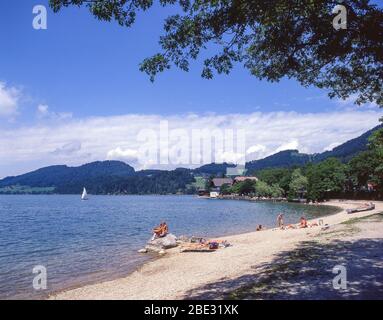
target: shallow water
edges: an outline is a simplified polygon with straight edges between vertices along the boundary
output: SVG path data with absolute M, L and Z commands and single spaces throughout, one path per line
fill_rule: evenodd
M 90 201 L 80 201 L 79 196 L 67 195 L 0 195 L 0 298 L 18 298 L 39 299 L 51 292 L 87 283 L 106 280 L 125 275 L 144 262 L 150 259 L 150 255 L 140 255 L 136 251 L 143 247 L 149 238 L 152 227 L 162 220 L 167 221 L 171 232 L 177 235 L 192 235 L 212 237 L 254 231 L 257 224 L 274 226 L 276 217 L 279 212 L 285 212 L 285 223 L 296 223 L 303 214 L 308 218 L 318 217 L 335 212 L 336 208 L 321 206 L 308 206 L 297 204 L 203 199 L 192 196 L 91 196 Z M 42 265 L 47 268 L 48 288 L 43 291 L 35 291 L 32 286 L 33 279 L 36 275 L 31 272 L 35 265 Z

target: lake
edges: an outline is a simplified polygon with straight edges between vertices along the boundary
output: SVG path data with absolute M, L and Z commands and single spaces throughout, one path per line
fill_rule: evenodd
M 318 206 L 308 206 L 299 204 L 203 199 L 191 196 L 91 196 L 89 201 L 81 201 L 79 196 L 73 195 L 0 195 L 0 299 L 41 299 L 51 292 L 89 283 L 112 279 L 126 275 L 154 256 L 138 254 L 137 250 L 143 247 L 151 235 L 151 229 L 164 219 L 169 225 L 170 232 L 178 235 L 215 237 L 252 231 L 260 224 L 274 227 L 277 214 L 284 211 L 286 223 L 296 223 L 302 215 L 312 218 L 334 213 L 338 210 L 332 207 Z M 32 286 L 33 279 L 36 275 L 31 272 L 36 265 L 41 265 L 47 268 L 48 290 L 35 291 Z

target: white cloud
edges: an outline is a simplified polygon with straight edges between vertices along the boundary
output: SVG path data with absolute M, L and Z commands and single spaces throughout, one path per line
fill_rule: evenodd
M 21 92 L 16 88 L 7 86 L 4 82 L 0 82 L 0 117 L 10 118 L 16 115 L 17 115 L 19 101 L 21 96 Z
M 250 154 L 259 152 L 263 152 L 267 149 L 266 148 L 264 145 L 258 144 L 256 145 L 254 145 L 250 147 L 246 150 L 246 154 Z
M 41 105 L 38 105 L 37 110 L 39 116 L 43 117 L 47 115 L 49 111 L 47 110 L 49 109 L 48 105 L 43 104 L 39 104 Z
M 226 151 L 222 152 L 217 152 L 217 156 L 221 161 L 219 162 L 235 163 L 239 163 L 243 160 L 244 156 L 242 153 L 235 152 L 231 151 Z
M 298 149 L 299 145 L 299 144 L 298 140 L 294 139 L 286 143 L 284 143 L 278 147 L 275 151 L 276 152 L 278 152 L 286 150 L 293 150 Z
M 72 118 L 72 113 L 68 113 L 60 112 L 61 113 L 54 112 L 49 110 L 49 106 L 45 104 L 39 104 L 37 107 L 37 117 L 40 119 L 59 120 L 63 120 L 67 119 Z
M 52 153 L 56 155 L 72 155 L 77 152 L 81 150 L 81 142 L 79 141 L 71 141 L 73 142 L 69 142 L 60 147 L 56 148 Z
M 266 146 L 261 144 L 257 144 L 249 147 L 246 151 L 246 160 L 249 161 L 254 160 L 265 157 L 265 156 L 269 155 Z
M 247 114 L 228 114 L 224 115 L 212 114 L 169 115 L 171 116 L 130 114 L 121 116 L 99 117 L 93 117 L 82 119 L 68 118 L 64 121 L 56 122 L 41 122 L 32 126 L 9 129 L 0 129 L 0 176 L 19 174 L 27 168 L 34 169 L 40 166 L 55 164 L 77 165 L 96 160 L 113 159 L 119 159 L 134 164 L 139 150 L 143 143 L 136 138 L 141 129 L 152 129 L 158 132 L 161 121 L 167 120 L 169 124 L 169 130 L 178 129 L 186 130 L 189 135 L 193 129 L 222 130 L 226 129 L 245 130 L 246 134 L 246 147 L 247 161 L 262 158 L 283 149 L 298 149 L 302 152 L 314 153 L 321 152 L 330 145 L 342 143 L 361 134 L 379 124 L 378 118 L 383 114 L 377 110 L 351 110 L 317 113 L 275 112 L 264 113 L 258 112 Z M 141 168 L 159 167 L 153 159 L 148 159 L 146 163 L 140 163 Z M 235 160 L 238 156 L 235 150 L 222 155 L 227 159 Z M 155 150 L 159 145 L 155 143 L 150 147 Z M 40 108 L 44 111 L 50 112 L 48 108 Z M 191 166 L 177 164 L 176 166 Z M 167 146 L 171 149 L 172 145 Z
M 107 155 L 107 159 L 111 160 L 115 160 L 136 161 L 138 157 L 138 152 L 137 150 L 129 149 L 123 149 L 119 147 L 116 148 L 108 151 Z
M 332 143 L 326 147 L 322 149 L 324 150 L 322 151 L 329 151 L 333 150 L 333 149 L 341 144 L 342 143 L 337 142 L 333 142 L 335 143 Z

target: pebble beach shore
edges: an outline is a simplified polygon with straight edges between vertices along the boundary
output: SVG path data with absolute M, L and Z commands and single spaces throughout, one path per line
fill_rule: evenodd
M 360 206 L 364 201 L 334 201 L 326 202 L 326 205 L 336 206 L 342 209 L 339 213 L 321 218 L 325 224 L 329 225 L 328 230 L 322 230 L 321 226 L 302 229 L 281 230 L 273 229 L 230 236 L 221 239 L 229 242 L 233 245 L 213 252 L 203 253 L 195 252 L 181 253 L 179 248 L 169 249 L 163 257 L 147 263 L 128 276 L 123 278 L 81 287 L 51 295 L 48 299 L 173 299 L 237 298 L 233 293 L 240 289 L 238 298 L 263 298 L 262 295 L 247 297 L 241 288 L 257 282 L 262 272 L 262 266 L 272 263 L 281 254 L 291 252 L 307 241 L 315 241 L 319 243 L 343 240 L 351 242 L 360 239 L 383 239 L 383 221 L 378 220 L 371 224 L 363 223 L 363 219 L 383 212 L 383 202 L 374 202 L 376 206 L 374 210 L 351 214 L 347 214 L 346 209 Z M 350 221 L 363 225 L 358 232 L 347 232 L 347 228 Z M 289 298 L 282 296 L 278 298 Z

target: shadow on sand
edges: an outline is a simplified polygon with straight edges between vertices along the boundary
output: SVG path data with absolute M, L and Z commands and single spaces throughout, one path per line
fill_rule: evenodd
M 359 239 L 361 240 L 349 241 L 335 240 L 328 243 L 321 243 L 317 241 L 310 241 L 302 242 L 295 250 L 282 252 L 276 256 L 270 263 L 254 266 L 254 272 L 230 280 L 226 279 L 197 288 L 187 292 L 185 298 L 190 299 L 383 299 L 383 239 Z M 336 275 L 332 271 L 335 265 L 342 265 L 346 267 L 347 273 L 347 289 L 333 289 L 333 280 Z

